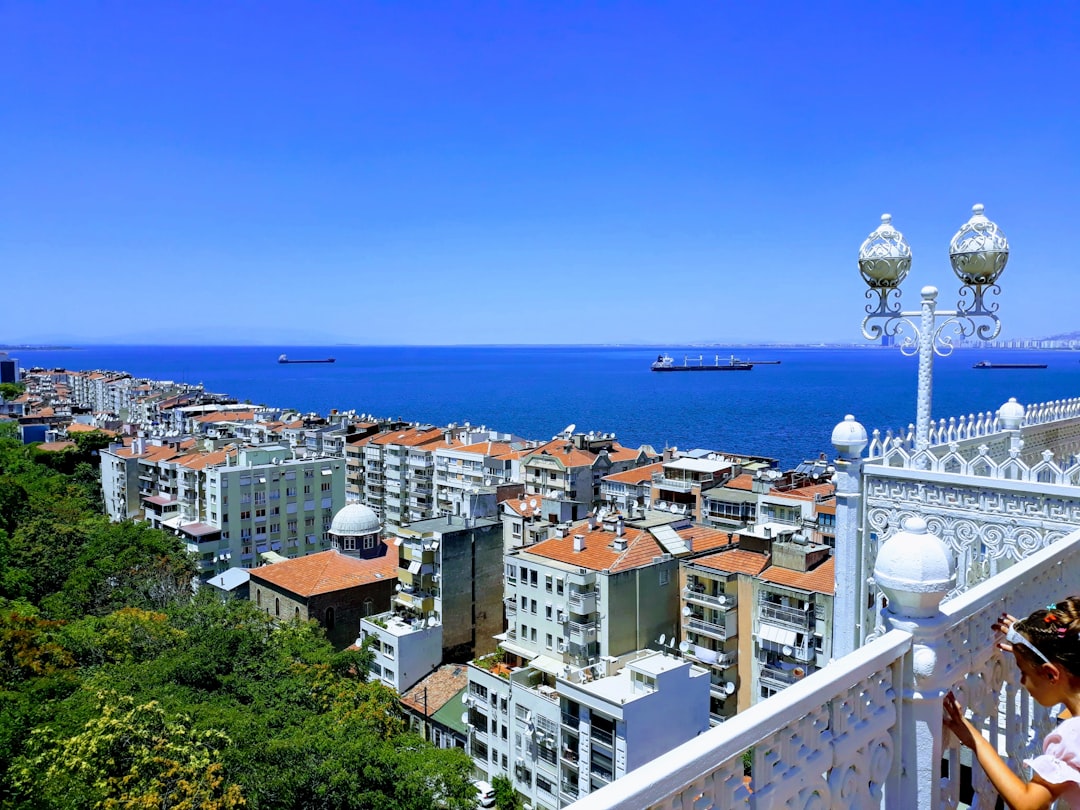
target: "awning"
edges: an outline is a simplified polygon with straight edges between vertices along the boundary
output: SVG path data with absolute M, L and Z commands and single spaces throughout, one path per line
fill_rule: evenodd
M 418 561 L 411 561 L 408 567 L 408 572 L 415 575 L 419 573 L 422 567 L 422 563 Z
M 796 635 L 795 631 L 789 629 L 776 627 L 762 622 L 758 634 L 760 640 L 770 641 L 785 646 L 791 646 L 795 645 Z
M 147 495 L 143 495 L 143 500 L 149 503 L 160 506 L 169 506 L 178 504 L 180 502 L 170 497 L 155 495 L 149 496 Z
M 538 655 L 529 662 L 529 666 L 549 674 L 556 676 L 564 676 L 566 667 L 563 661 L 544 655 Z
M 495 639 L 499 641 L 499 646 L 503 648 L 504 650 L 522 658 L 528 659 L 535 656 L 534 650 L 522 647 L 511 641 L 505 639 L 505 633 L 494 636 Z
M 178 528 L 185 534 L 192 537 L 201 537 L 213 534 L 220 533 L 220 528 L 212 525 L 199 522 L 179 525 Z

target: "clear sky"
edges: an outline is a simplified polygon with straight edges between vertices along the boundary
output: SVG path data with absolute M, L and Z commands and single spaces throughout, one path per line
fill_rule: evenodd
M 297 343 L 651 343 L 858 340 L 865 290 L 855 265 L 858 246 L 887 210 L 911 243 L 915 257 L 903 304 L 916 308 L 922 284 L 941 287 L 941 307 L 954 307 L 958 285 L 947 263 L 947 243 L 978 201 L 1010 238 L 1012 253 L 999 296 L 1004 337 L 1041 336 L 1080 329 L 1077 256 L 1054 246 L 1076 242 L 1080 183 L 1080 3 L 702 3 L 22 2 L 0 2 L 0 342 Z

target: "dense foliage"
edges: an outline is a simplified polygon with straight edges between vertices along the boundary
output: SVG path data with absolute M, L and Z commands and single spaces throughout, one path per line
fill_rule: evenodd
M 207 587 L 192 595 L 193 564 L 176 537 L 135 523 L 110 524 L 98 511 L 99 494 L 90 464 L 91 444 L 68 452 L 80 457 L 63 461 L 0 437 L 0 806 L 20 809 L 85 808 L 367 808 L 375 810 L 473 807 L 475 793 L 468 780 L 470 764 L 463 752 L 434 749 L 408 730 L 392 691 L 366 681 L 366 652 L 334 652 L 317 625 L 297 622 L 277 625 L 247 602 L 220 601 Z

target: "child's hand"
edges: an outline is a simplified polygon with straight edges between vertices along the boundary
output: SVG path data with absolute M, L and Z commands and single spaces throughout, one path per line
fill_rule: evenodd
M 996 632 L 1005 635 L 1016 621 L 1015 617 L 1007 613 L 1002 613 L 998 619 L 992 625 L 992 629 Z M 999 641 L 995 644 L 999 650 L 1008 653 L 1012 653 L 1012 646 L 1009 642 Z
M 973 749 L 975 745 L 975 730 L 971 723 L 964 717 L 964 710 L 957 702 L 951 690 L 945 697 L 943 703 L 943 725 L 956 736 L 961 745 Z

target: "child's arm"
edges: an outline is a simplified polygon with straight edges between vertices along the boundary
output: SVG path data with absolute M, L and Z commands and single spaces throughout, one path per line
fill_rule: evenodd
M 944 726 L 956 735 L 961 744 L 971 749 L 986 774 L 1003 799 L 1012 810 L 1044 810 L 1065 788 L 1067 784 L 1049 784 L 1036 775 L 1029 781 L 1025 781 L 1012 771 L 999 755 L 997 751 L 965 717 L 963 710 L 950 692 L 944 699 Z

